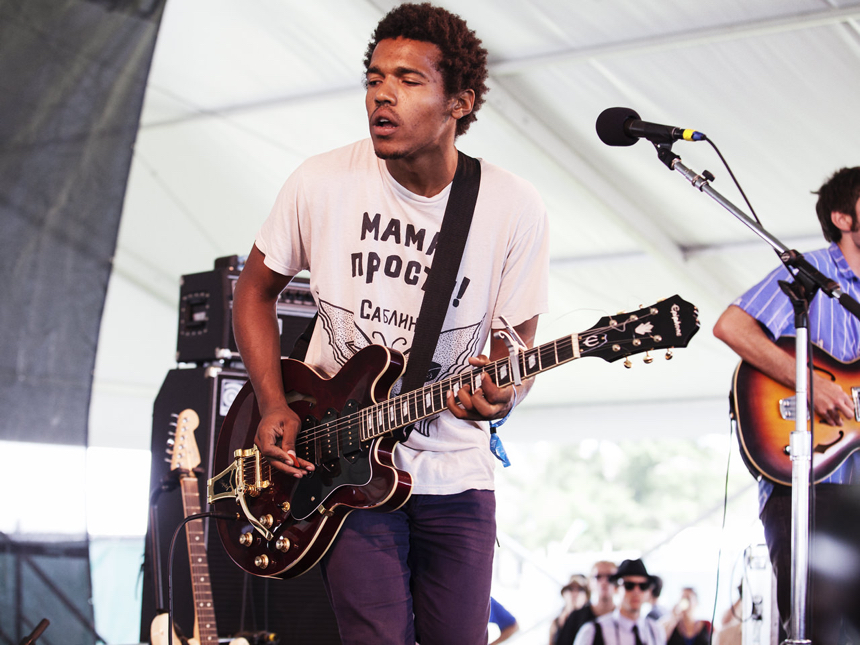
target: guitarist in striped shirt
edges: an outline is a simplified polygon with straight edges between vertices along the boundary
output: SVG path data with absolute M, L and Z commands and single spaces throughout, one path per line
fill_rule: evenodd
M 713 334 L 726 343 L 745 361 L 775 381 L 791 389 L 795 388 L 795 358 L 773 342 L 783 336 L 796 336 L 793 306 L 777 282 L 793 279 L 781 265 L 731 304 L 716 323 Z M 803 254 L 807 261 L 828 277 L 838 282 L 843 292 L 858 300 L 860 295 L 860 167 L 838 169 L 819 190 L 816 210 L 828 247 Z M 857 608 L 845 604 L 858 597 L 856 580 L 860 579 L 860 571 L 845 572 L 849 562 L 826 558 L 817 547 L 821 542 L 814 538 L 811 556 L 811 636 L 814 643 L 836 643 L 843 615 L 857 630 Z M 762 478 L 759 484 L 759 508 L 771 559 L 777 578 L 778 605 L 783 627 L 787 627 L 790 616 L 791 590 L 791 489 Z M 836 471 L 815 486 L 815 535 L 823 535 L 830 525 L 840 525 L 850 533 L 855 559 L 860 560 L 860 526 L 845 527 L 856 514 L 849 509 L 860 509 L 860 454 L 852 453 Z M 850 363 L 860 357 L 860 322 L 836 301 L 819 290 L 811 304 L 809 314 L 809 339 L 839 361 Z M 811 385 L 814 398 L 812 405 L 818 422 L 838 427 L 855 418 L 853 399 L 840 384 L 817 373 Z M 845 573 L 842 586 L 833 576 L 826 577 L 823 571 L 835 569 Z

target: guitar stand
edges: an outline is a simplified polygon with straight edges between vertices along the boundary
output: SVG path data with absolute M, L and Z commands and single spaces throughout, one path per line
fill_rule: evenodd
M 709 184 L 715 177 L 706 170 L 699 174 L 683 165 L 678 155 L 671 151 L 671 143 L 655 144 L 658 158 L 669 170 L 678 172 L 696 189 L 706 194 L 728 211 L 774 249 L 795 279 L 794 283 L 783 288 L 795 304 L 796 322 L 796 404 L 795 431 L 791 433 L 790 450 L 792 465 L 792 555 L 791 620 L 789 638 L 784 642 L 794 644 L 810 643 L 806 636 L 807 597 L 808 589 L 810 496 L 812 465 L 811 434 L 812 414 L 807 427 L 808 406 L 807 387 L 811 387 L 811 378 L 807 378 L 808 338 L 807 316 L 809 303 L 818 289 L 838 300 L 843 307 L 860 320 L 860 303 L 842 291 L 838 283 L 824 275 L 807 262 L 799 252 L 789 249 L 753 219 L 739 209 Z

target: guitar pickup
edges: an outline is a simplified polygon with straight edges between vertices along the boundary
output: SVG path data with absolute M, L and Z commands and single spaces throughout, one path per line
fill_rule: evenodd
M 788 397 L 779 400 L 780 415 L 783 420 L 790 421 L 794 421 L 796 417 L 796 397 Z M 860 422 L 860 388 L 852 387 L 851 392 L 854 410 L 855 422 Z M 809 417 L 809 411 L 807 411 L 807 420 Z
M 220 500 L 233 499 L 239 504 L 246 518 L 252 525 L 267 541 L 271 540 L 275 537 L 262 522 L 251 513 L 245 496 L 256 497 L 264 490 L 272 485 L 270 481 L 262 479 L 262 470 L 261 457 L 258 448 L 254 446 L 246 450 L 240 449 L 235 451 L 235 460 L 220 473 L 207 481 L 207 499 L 210 504 Z M 248 467 L 252 468 L 253 483 L 247 483 L 246 475 Z
M 781 418 L 786 421 L 794 421 L 796 418 L 796 396 L 788 397 L 779 400 L 779 409 Z M 807 409 L 807 421 L 809 418 L 809 412 Z M 856 408 L 856 402 L 855 404 L 855 410 Z

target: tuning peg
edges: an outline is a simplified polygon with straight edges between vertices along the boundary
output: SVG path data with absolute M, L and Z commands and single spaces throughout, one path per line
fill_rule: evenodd
M 667 360 L 671 360 L 673 357 L 673 353 L 671 348 L 670 348 L 666 350 L 665 359 Z
M 650 354 L 650 352 L 646 352 L 643 361 L 646 364 L 650 364 L 653 362 L 653 358 Z
M 628 369 L 632 368 L 632 364 L 628 357 L 626 357 L 623 364 L 624 364 L 624 367 Z

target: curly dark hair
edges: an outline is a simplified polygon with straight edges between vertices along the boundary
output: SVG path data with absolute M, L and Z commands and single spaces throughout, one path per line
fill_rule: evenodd
M 456 128 L 456 137 L 464 134 L 476 119 L 476 113 L 484 102 L 484 97 L 488 89 L 486 82 L 488 76 L 487 65 L 487 50 L 482 46 L 482 42 L 460 16 L 426 2 L 419 4 L 404 4 L 394 8 L 379 22 L 368 45 L 364 61 L 365 69 L 369 68 L 374 50 L 380 41 L 401 37 L 417 41 L 427 42 L 436 45 L 442 53 L 437 67 L 442 76 L 447 96 L 452 97 L 469 88 L 475 92 L 475 99 L 471 113 L 459 119 Z
M 816 204 L 816 211 L 826 241 L 839 242 L 843 233 L 832 222 L 831 213 L 835 211 L 850 215 L 852 220 L 852 230 L 857 230 L 858 226 L 856 208 L 860 194 L 860 167 L 840 168 L 823 184 L 819 190 L 812 193 L 818 195 L 818 200 Z

